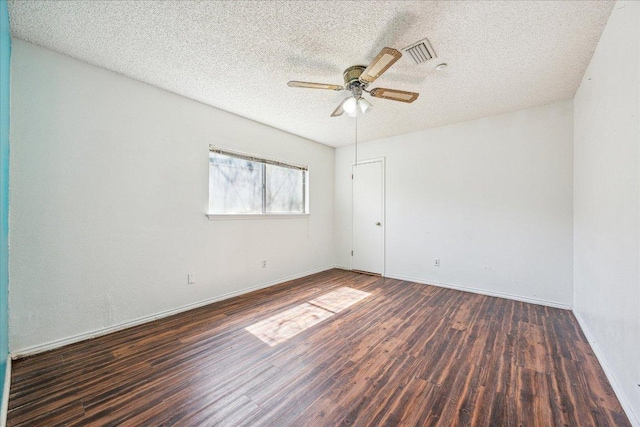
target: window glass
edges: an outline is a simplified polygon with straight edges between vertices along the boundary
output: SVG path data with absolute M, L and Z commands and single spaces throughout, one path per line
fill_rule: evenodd
M 266 212 L 271 213 L 304 213 L 304 177 L 305 171 L 301 170 L 271 165 L 266 165 Z
M 209 213 L 216 214 L 234 213 L 239 214 L 262 213 L 262 178 L 264 164 L 217 153 L 210 153 L 209 194 Z
M 247 155 L 228 152 L 212 148 L 209 154 L 209 214 L 301 214 L 306 212 L 308 192 L 308 172 L 306 166 L 297 166 L 276 161 L 255 158 Z

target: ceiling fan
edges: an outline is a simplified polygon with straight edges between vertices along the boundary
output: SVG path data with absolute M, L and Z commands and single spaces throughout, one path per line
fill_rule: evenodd
M 401 58 L 402 54 L 396 49 L 385 47 L 380 52 L 368 66 L 357 65 L 349 67 L 343 72 L 344 86 L 339 85 L 294 81 L 289 81 L 287 86 L 292 87 L 332 90 L 336 91 L 347 90 L 351 92 L 352 96 L 345 98 L 330 116 L 335 117 L 342 115 L 345 111 L 349 116 L 355 116 L 359 107 L 362 113 L 368 112 L 372 107 L 371 103 L 362 97 L 364 91 L 374 97 L 409 103 L 418 99 L 419 93 L 386 88 L 375 88 L 371 90 L 367 90 L 368 85 L 372 83 L 397 61 Z

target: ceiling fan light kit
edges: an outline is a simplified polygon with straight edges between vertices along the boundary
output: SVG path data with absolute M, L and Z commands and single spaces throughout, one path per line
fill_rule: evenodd
M 365 114 L 371 110 L 373 106 L 370 102 L 363 98 L 356 99 L 355 97 L 349 97 L 344 100 L 342 106 L 343 110 L 351 117 L 355 117 L 358 108 L 362 114 Z
M 332 113 L 331 117 L 341 116 L 345 112 L 352 117 L 357 117 L 358 108 L 364 114 L 371 110 L 373 106 L 370 102 L 363 98 L 363 91 L 375 97 L 408 103 L 415 101 L 418 97 L 418 93 L 385 88 L 376 88 L 367 92 L 367 87 L 378 78 L 396 62 L 402 57 L 402 53 L 393 48 L 385 47 L 380 52 L 368 66 L 357 65 L 347 68 L 343 73 L 344 86 L 330 84 L 296 81 L 287 82 L 289 87 L 294 87 L 318 89 L 332 90 L 336 91 L 347 90 L 351 92 L 351 96 L 345 99 L 341 103 Z

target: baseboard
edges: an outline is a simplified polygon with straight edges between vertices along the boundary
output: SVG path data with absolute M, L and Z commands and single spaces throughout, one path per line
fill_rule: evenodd
M 569 305 L 563 304 L 551 301 L 535 298 L 527 297 L 505 293 L 492 291 L 469 287 L 428 280 L 395 275 L 386 274 L 385 277 L 390 278 L 435 286 L 479 294 L 489 296 L 497 297 L 524 302 L 557 308 L 568 310 L 573 308 Z
M 633 408 L 616 379 L 603 353 L 594 337 L 580 314 L 574 310 L 573 313 L 590 345 L 616 395 L 633 427 L 640 427 L 640 416 L 635 412 Z
M 335 265 L 334 268 L 344 270 L 351 271 L 351 268 L 349 266 Z
M 286 282 L 335 268 L 331 265 L 260 284 L 200 301 L 132 320 L 108 327 L 83 333 L 69 337 L 52 341 L 42 344 L 12 351 L 11 357 L 13 360 L 37 354 L 89 339 L 94 338 L 173 315 L 220 301 Z
M 4 386 L 2 393 L 2 399 L 0 413 L 0 427 L 5 427 L 7 419 L 8 411 L 8 404 L 9 396 L 11 381 L 11 364 L 12 360 L 8 356 L 6 363 Z

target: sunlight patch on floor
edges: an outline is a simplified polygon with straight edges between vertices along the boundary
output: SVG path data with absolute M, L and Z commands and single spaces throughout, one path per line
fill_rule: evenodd
M 343 287 L 304 303 L 245 328 L 249 332 L 267 344 L 272 347 L 287 340 L 301 332 L 345 309 L 367 297 L 370 293 L 347 287 Z

